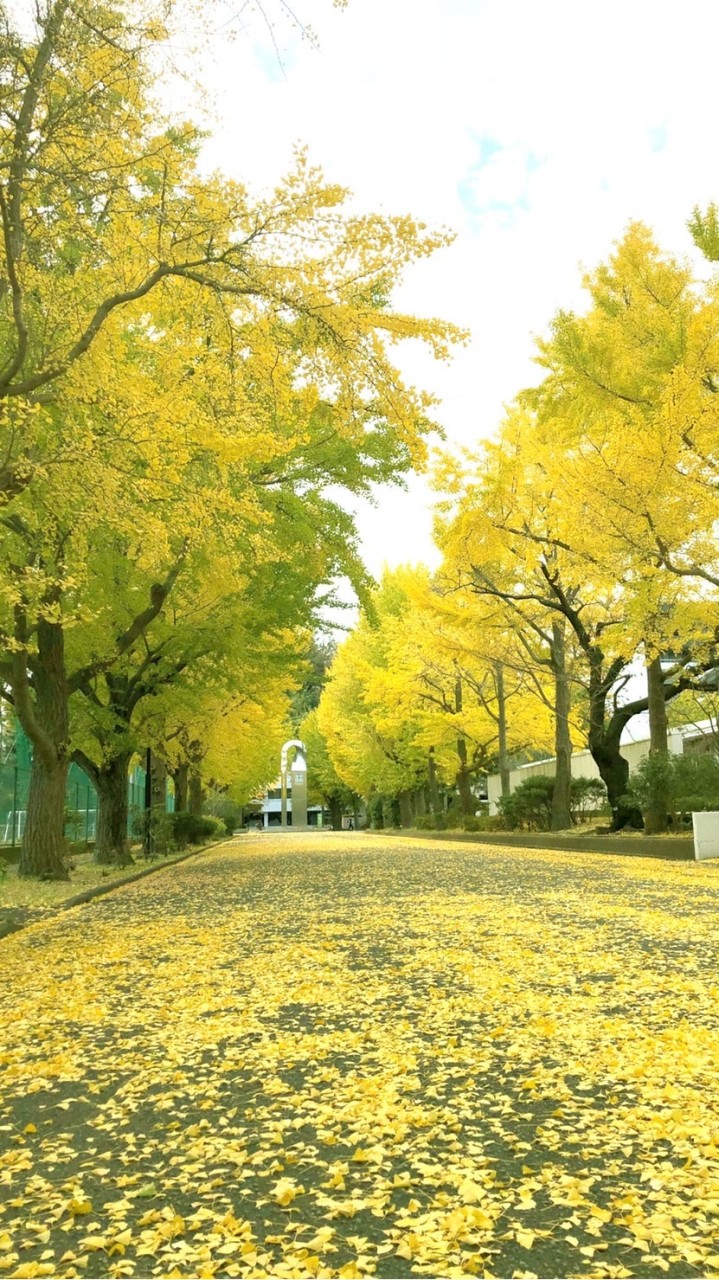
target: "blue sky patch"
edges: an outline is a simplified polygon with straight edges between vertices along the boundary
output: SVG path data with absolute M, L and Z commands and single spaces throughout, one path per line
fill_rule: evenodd
M 651 149 L 654 152 L 660 152 L 665 146 L 668 139 L 668 127 L 665 122 L 657 126 L 650 127 L 648 131 Z
M 493 137 L 471 134 L 477 150 L 477 158 L 468 168 L 464 177 L 456 186 L 460 200 L 476 230 L 483 218 L 489 215 L 495 222 L 498 218 L 502 226 L 508 228 L 514 225 L 518 214 L 529 211 L 529 179 L 544 163 L 543 158 L 534 152 L 528 150 L 523 158 L 525 181 L 517 197 L 511 200 L 498 198 L 493 192 L 494 183 L 492 177 L 486 171 L 489 165 L 504 151 L 512 151 L 522 165 L 521 152 L 515 143 L 509 149 Z M 500 177 L 500 186 L 504 185 Z

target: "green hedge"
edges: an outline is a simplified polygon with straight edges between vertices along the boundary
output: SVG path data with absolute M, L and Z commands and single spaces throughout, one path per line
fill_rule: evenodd
M 443 814 L 434 815 L 427 814 L 417 818 L 415 824 L 416 828 L 420 830 L 463 830 L 467 832 L 490 832 L 505 829 L 501 818 L 484 815 L 463 815 L 455 810 L 450 810 L 447 815 Z
M 667 811 L 678 825 L 684 816 L 696 811 L 719 810 L 719 757 L 713 753 L 688 752 L 680 755 L 673 754 L 648 756 L 643 759 L 631 779 L 631 797 L 638 802 L 645 813 L 650 804 L 652 795 L 656 794 L 664 799 Z
M 198 844 L 220 834 L 226 834 L 226 829 L 224 821 L 212 817 L 198 816 L 184 811 L 171 815 L 172 823 L 172 834 L 177 847 L 182 848 L 189 844 Z

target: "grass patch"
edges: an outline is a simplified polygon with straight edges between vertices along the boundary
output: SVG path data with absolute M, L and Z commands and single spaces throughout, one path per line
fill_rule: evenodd
M 123 868 L 104 866 L 94 863 L 91 850 L 71 855 L 70 881 L 39 881 L 20 878 L 16 862 L 9 863 L 7 873 L 0 882 L 0 906 L 15 908 L 52 908 L 88 889 L 121 881 L 134 872 L 152 864 L 138 856 L 139 850 L 138 845 L 133 852 L 135 862 Z M 162 865 L 179 856 L 175 853 L 154 860 L 154 865 Z

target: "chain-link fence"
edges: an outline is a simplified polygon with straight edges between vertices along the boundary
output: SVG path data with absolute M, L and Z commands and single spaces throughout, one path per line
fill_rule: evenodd
M 31 768 L 28 753 L 22 761 L 22 749 L 16 754 L 21 758 L 0 763 L 0 847 L 15 848 L 22 843 L 26 818 Z M 73 762 L 68 771 L 65 807 L 65 837 L 74 843 L 91 843 L 95 840 L 97 825 L 97 794 L 95 788 L 81 768 Z M 141 766 L 135 766 L 128 777 L 128 837 L 133 840 L 142 838 L 145 816 L 146 772 Z M 174 798 L 168 787 L 167 807 L 170 812 L 174 806 Z
M 22 843 L 25 828 L 32 762 L 32 748 L 24 732 L 0 702 L 0 847 L 13 849 Z M 92 844 L 96 837 L 98 813 L 97 789 L 81 767 L 74 762 L 69 765 L 65 799 L 65 837 L 74 844 Z M 132 840 L 142 840 L 145 831 L 147 794 L 145 768 L 136 763 L 128 775 L 128 812 L 127 835 Z M 174 787 L 168 779 L 165 784 L 165 807 L 168 812 L 174 811 Z
M 26 817 L 31 771 L 29 762 L 24 765 L 11 760 L 0 765 L 0 846 L 14 847 L 22 842 Z M 74 843 L 90 843 L 95 839 L 97 819 L 97 799 L 96 790 L 80 767 L 72 763 L 68 772 L 65 807 L 65 836 Z

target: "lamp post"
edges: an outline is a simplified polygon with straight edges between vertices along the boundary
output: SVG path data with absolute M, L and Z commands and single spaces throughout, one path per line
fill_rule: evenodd
M 143 848 L 143 856 L 148 859 L 151 855 L 153 850 L 152 821 L 152 753 L 149 746 L 146 751 L 146 761 L 145 766 L 146 770 L 144 800 L 145 816 Z

